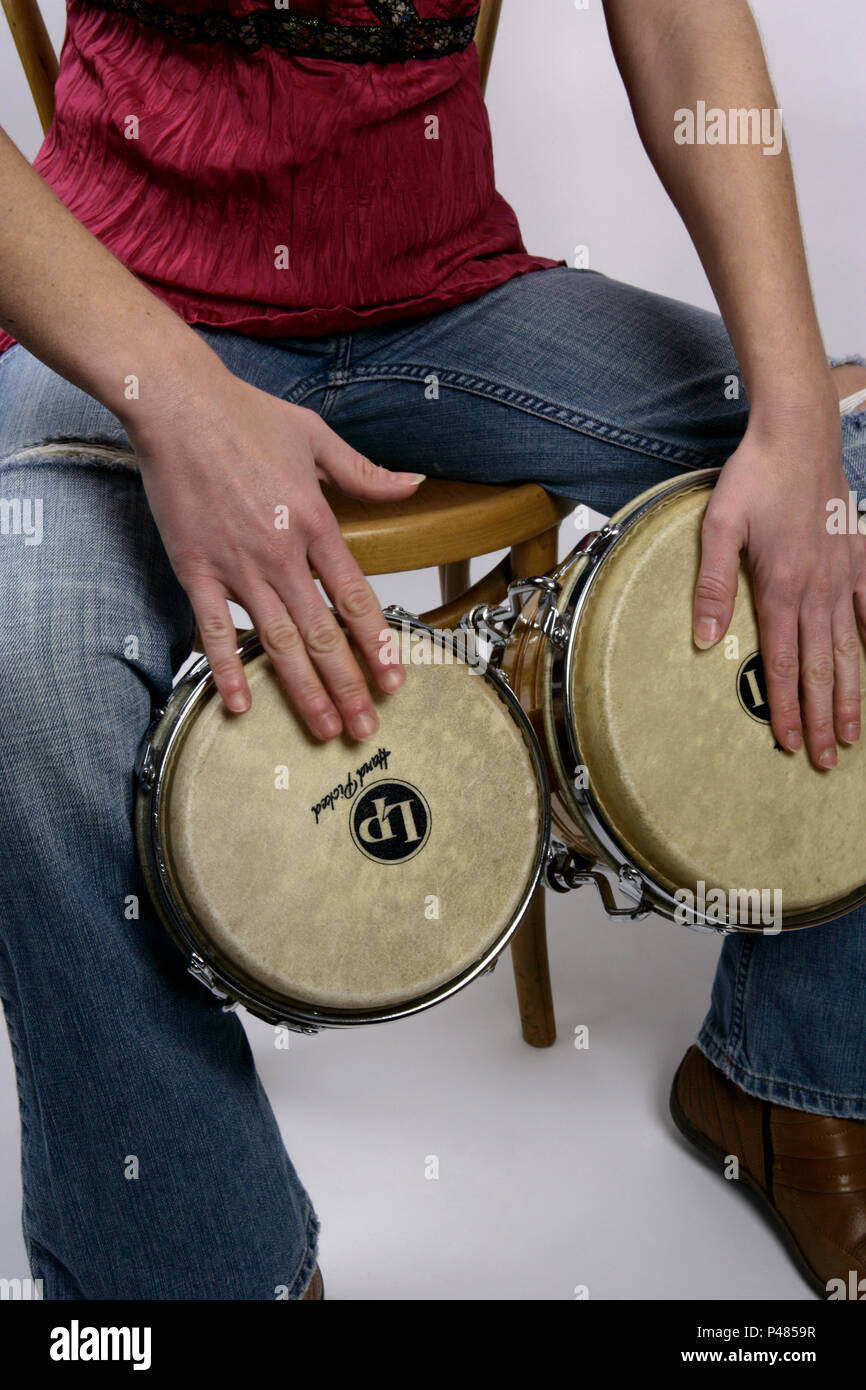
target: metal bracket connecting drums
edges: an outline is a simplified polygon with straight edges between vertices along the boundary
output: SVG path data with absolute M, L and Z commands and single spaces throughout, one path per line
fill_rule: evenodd
M 652 909 L 646 897 L 643 884 L 637 872 L 629 866 L 621 866 L 618 876 L 618 884 L 624 895 L 633 898 L 632 906 L 621 907 L 617 904 L 610 882 L 598 866 L 589 859 L 564 846 L 555 844 L 549 849 L 544 875 L 547 886 L 560 893 L 569 892 L 585 884 L 593 883 L 600 897 L 603 909 L 608 917 L 640 920 L 648 916 Z
M 504 648 L 526 598 L 533 595 L 538 596 L 538 608 L 533 624 L 556 649 L 565 650 L 568 643 L 570 628 L 555 604 L 561 593 L 559 577 L 566 573 L 577 556 L 586 556 L 596 563 L 620 533 L 619 526 L 607 524 L 598 530 L 584 535 L 566 559 L 549 575 L 536 576 L 514 581 L 508 585 L 505 599 L 499 604 L 480 604 L 470 609 L 460 620 L 458 628 L 472 631 L 489 643 L 492 651 L 497 654 Z
M 550 576 L 543 575 L 512 582 L 502 603 L 477 605 L 460 619 L 458 628 L 474 632 L 488 642 L 494 651 L 499 651 L 505 646 L 526 597 L 533 595 L 539 595 L 538 612 L 533 625 L 539 628 L 545 637 L 559 648 L 565 648 L 568 632 L 556 607 L 556 600 L 560 591 L 559 583 Z

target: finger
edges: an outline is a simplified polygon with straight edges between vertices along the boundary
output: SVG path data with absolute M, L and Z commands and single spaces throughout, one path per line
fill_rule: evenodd
M 397 654 L 397 643 L 385 641 L 392 633 L 376 595 L 342 537 L 335 521 L 332 526 L 327 526 L 308 546 L 308 555 L 325 589 L 356 643 L 376 684 L 384 693 L 394 693 L 405 682 L 405 670 Z
M 803 741 L 803 727 L 799 696 L 799 659 L 798 601 L 788 595 L 756 593 L 762 661 L 773 730 L 779 743 L 790 751 L 800 749 Z
M 269 586 L 257 590 L 251 595 L 247 606 L 260 641 L 289 697 L 294 709 L 315 737 L 325 740 L 336 737 L 342 731 L 342 721 L 310 658 L 297 622 L 288 610 L 280 593 Z
M 283 576 L 278 583 L 277 591 L 294 619 L 305 653 L 349 733 L 356 739 L 370 737 L 378 728 L 378 719 L 368 684 L 352 652 L 345 634 L 332 611 L 324 601 L 309 572 L 305 571 Z
M 318 476 L 349 496 L 371 499 L 410 496 L 425 478 L 424 474 L 396 471 L 376 465 L 368 458 L 350 446 L 321 421 L 321 429 L 315 428 L 312 443 Z
M 832 633 L 831 613 L 824 604 L 806 601 L 801 608 L 799 617 L 801 698 L 806 745 L 811 759 L 817 767 L 828 768 L 836 765 L 837 759 L 833 715 L 835 666 Z
M 228 608 L 227 595 L 222 586 L 215 582 L 209 585 L 199 585 L 188 591 L 201 637 L 204 653 L 208 660 L 216 686 L 227 708 L 236 713 L 242 713 L 251 707 L 251 697 L 242 662 L 237 652 L 237 633 Z
M 832 617 L 832 637 L 835 663 L 833 700 L 835 733 L 840 743 L 853 744 L 859 739 L 861 724 L 860 654 L 860 643 L 853 605 L 849 599 L 838 603 Z
M 720 514 L 712 510 L 712 502 L 706 511 L 701 534 L 701 562 L 695 588 L 693 612 L 693 632 L 695 644 L 703 649 L 713 646 L 724 635 L 730 623 L 738 586 L 739 558 L 745 538 L 739 525 L 728 521 Z

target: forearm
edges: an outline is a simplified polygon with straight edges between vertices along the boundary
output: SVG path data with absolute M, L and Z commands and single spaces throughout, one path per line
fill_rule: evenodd
M 639 132 L 655 169 L 681 215 L 705 267 L 739 360 L 753 417 L 804 413 L 834 398 L 810 286 L 789 156 L 784 140 L 779 154 L 765 154 L 762 143 L 676 143 L 675 112 L 706 102 L 706 109 L 774 111 L 777 105 L 757 29 L 746 0 L 647 0 L 639 6 L 628 0 L 606 0 L 606 15 L 615 56 L 626 85 Z
M 140 415 L 174 407 L 203 372 L 224 370 L 219 358 L 177 314 L 150 291 L 71 214 L 0 128 L 0 325 L 51 368 L 87 392 L 131 426 Z M 129 377 L 138 379 L 130 390 Z

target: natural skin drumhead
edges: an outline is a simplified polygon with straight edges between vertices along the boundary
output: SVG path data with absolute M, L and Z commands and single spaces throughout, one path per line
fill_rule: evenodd
M 169 777 L 164 846 L 169 867 L 192 918 L 226 957 L 255 980 L 289 999 L 336 1008 L 372 1008 L 405 1003 L 445 984 L 483 956 L 509 924 L 520 906 L 539 854 L 544 816 L 540 783 L 521 727 L 491 680 L 465 664 L 433 664 L 431 641 L 423 638 L 428 661 L 406 666 L 407 682 L 393 697 L 374 696 L 381 726 L 374 736 L 359 743 L 344 736 L 323 744 L 307 735 L 264 654 L 246 663 L 253 708 L 241 717 L 229 715 L 213 694 L 193 722 Z M 416 632 L 411 647 L 422 650 Z
M 637 863 L 670 890 L 684 888 L 696 894 L 698 882 L 725 890 L 781 890 L 783 914 L 827 905 L 866 884 L 866 738 L 838 750 L 838 766 L 827 773 L 814 768 L 803 749 L 794 754 L 778 749 L 769 721 L 750 582 L 743 566 L 728 639 L 703 652 L 692 641 L 692 604 L 700 557 L 700 530 L 710 488 L 675 493 L 645 514 L 615 545 L 592 584 L 578 630 L 569 681 L 577 740 L 590 788 L 615 834 Z M 860 645 L 861 701 L 866 697 L 866 665 Z

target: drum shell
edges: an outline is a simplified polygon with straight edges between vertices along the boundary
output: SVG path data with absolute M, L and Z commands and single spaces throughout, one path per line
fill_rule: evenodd
M 594 842 L 588 827 L 577 809 L 569 806 L 561 792 L 561 771 L 552 754 L 551 742 L 546 733 L 546 719 L 562 723 L 565 717 L 564 705 L 551 690 L 551 674 L 547 668 L 550 656 L 549 640 L 542 632 L 539 619 L 540 598 L 532 594 L 515 621 L 501 658 L 501 667 L 531 724 L 541 747 L 550 786 L 551 831 L 567 845 L 592 860 L 606 861 L 607 856 L 602 847 Z M 570 573 L 584 562 L 578 557 L 553 572 L 561 576 Z M 549 712 L 545 712 L 545 695 L 550 703 Z

